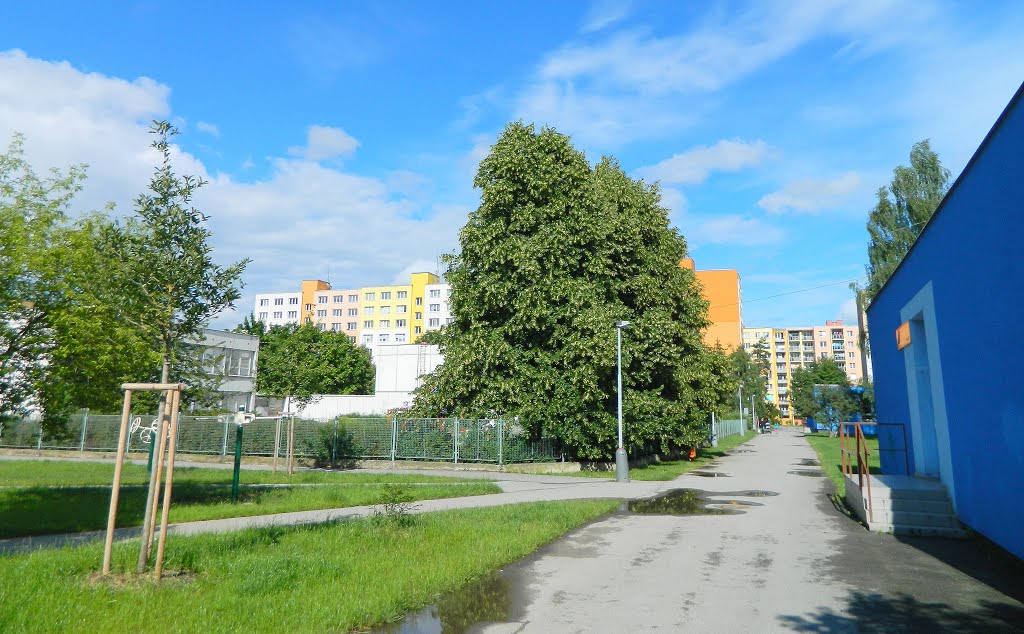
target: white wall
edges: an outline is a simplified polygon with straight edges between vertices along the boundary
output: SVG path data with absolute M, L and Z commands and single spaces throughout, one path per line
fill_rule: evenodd
M 412 402 L 412 394 L 405 392 L 379 392 L 373 395 L 322 395 L 304 408 L 298 410 L 297 415 L 302 418 L 311 419 L 327 420 L 341 415 L 354 414 L 372 414 L 383 415 L 389 410 L 408 407 Z M 284 411 L 290 411 L 289 404 L 286 399 Z
M 383 344 L 372 346 L 371 352 L 376 369 L 375 392 L 397 392 L 410 393 L 421 384 L 420 375 L 431 373 L 444 360 L 436 345 L 405 344 L 399 345 L 390 345 Z

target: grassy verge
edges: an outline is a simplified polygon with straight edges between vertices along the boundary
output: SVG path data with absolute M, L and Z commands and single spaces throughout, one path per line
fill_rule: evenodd
M 692 460 L 685 459 L 664 461 L 630 469 L 630 479 L 644 481 L 669 481 L 687 472 L 697 469 L 706 465 L 710 462 L 725 455 L 730 450 L 752 438 L 757 434 L 751 431 L 743 435 L 734 435 L 719 440 L 718 447 L 700 449 L 696 458 Z M 614 471 L 581 471 L 562 475 L 603 478 L 614 478 Z
M 158 585 L 147 579 L 98 584 L 90 578 L 99 567 L 101 548 L 95 545 L 0 558 L 0 631 L 212 631 L 350 631 L 397 619 L 409 611 L 423 607 L 442 594 L 524 556 L 571 529 L 612 510 L 619 502 L 597 500 L 541 503 L 425 514 L 404 526 L 393 522 L 359 520 L 309 527 L 250 530 L 227 534 L 169 538 L 166 569 L 187 573 Z M 134 570 L 137 541 L 115 545 L 114 571 Z
M 0 486 L 57 486 L 110 485 L 113 479 L 114 461 L 101 463 L 76 461 L 28 460 L 0 461 Z M 371 472 L 331 471 L 298 471 L 292 477 L 282 472 L 276 474 L 266 470 L 242 470 L 241 481 L 248 484 L 297 483 L 388 483 L 461 481 L 457 478 L 444 478 L 415 475 L 381 474 Z M 175 466 L 175 482 L 208 483 L 231 483 L 231 470 L 220 468 L 192 468 Z M 122 470 L 122 484 L 148 484 L 148 475 L 144 466 L 125 463 Z
M 176 478 L 170 515 L 170 522 L 181 522 L 379 504 L 386 499 L 390 488 L 399 487 L 412 501 L 500 493 L 500 488 L 494 483 L 483 481 L 413 485 L 397 484 L 334 485 L 285 487 L 247 486 L 241 489 L 238 503 L 232 502 L 230 486 L 189 482 L 178 484 Z M 0 490 L 0 538 L 105 529 L 110 497 L 110 488 L 47 488 L 28 488 Z M 143 522 L 146 494 L 146 488 L 122 489 L 119 500 L 117 522 L 118 527 L 139 526 Z
M 811 446 L 817 454 L 822 468 L 835 484 L 835 491 L 837 498 L 843 499 L 845 495 L 845 483 L 842 473 L 841 465 L 840 438 L 831 438 L 826 434 L 810 434 L 805 436 Z M 879 461 L 878 442 L 877 438 L 866 438 L 870 453 L 869 460 L 869 467 L 872 474 L 881 474 Z

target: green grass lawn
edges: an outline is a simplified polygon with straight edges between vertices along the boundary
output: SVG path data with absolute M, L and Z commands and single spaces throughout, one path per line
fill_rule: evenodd
M 240 501 L 234 504 L 230 497 L 231 470 L 204 468 L 176 468 L 170 522 L 177 522 L 377 504 L 381 502 L 389 484 L 402 486 L 416 500 L 499 493 L 499 487 L 489 481 L 366 472 L 333 472 L 301 471 L 292 476 L 268 471 L 242 470 Z M 104 529 L 109 503 L 114 464 L 67 461 L 2 461 L 0 465 L 0 485 L 14 488 L 0 488 L 0 538 Z M 143 485 L 149 481 L 144 466 L 125 464 L 122 476 L 123 487 L 120 495 L 117 522 L 118 527 L 139 526 L 143 519 L 146 491 Z M 280 483 L 317 486 L 268 487 L 258 485 Z
M 0 461 L 0 486 L 57 486 L 110 485 L 113 479 L 114 461 L 100 462 L 41 460 Z M 281 468 L 276 475 L 270 470 L 248 470 L 243 468 L 240 481 L 247 484 L 294 483 L 358 483 L 375 482 L 380 483 L 461 481 L 460 479 L 415 475 L 380 474 L 369 471 L 298 471 L 290 477 Z M 208 483 L 230 483 L 232 475 L 231 469 L 182 467 L 175 465 L 175 482 Z M 122 484 L 147 484 L 149 480 L 145 466 L 125 463 L 122 470 Z
M 0 557 L 0 631 L 74 632 L 177 631 L 188 632 L 351 631 L 398 619 L 407 612 L 426 606 L 442 595 L 520 558 L 571 529 L 615 509 L 618 501 L 595 500 L 539 503 L 434 513 L 412 517 L 408 526 L 373 518 L 308 527 L 256 529 L 227 534 L 172 537 L 167 542 L 166 570 L 186 573 L 157 584 L 149 579 L 121 578 L 115 583 L 96 581 L 94 575 L 100 566 L 102 544 Z M 134 540 L 114 545 L 113 569 L 117 575 L 134 569 L 138 543 Z
M 725 455 L 730 450 L 752 438 L 757 434 L 751 431 L 743 435 L 734 435 L 719 440 L 718 447 L 699 449 L 697 457 L 693 460 L 684 459 L 664 461 L 641 467 L 630 468 L 630 479 L 642 481 L 667 481 L 672 480 L 684 473 L 697 469 L 706 465 L 710 462 Z M 583 477 L 614 478 L 615 474 L 613 471 L 583 471 L 564 474 Z
M 822 468 L 835 484 L 836 496 L 841 499 L 845 496 L 845 484 L 842 473 L 841 465 L 840 438 L 831 438 L 826 434 L 811 434 L 804 436 L 817 454 Z M 872 474 L 881 474 L 879 459 L 878 444 L 877 438 L 866 438 L 869 451 L 869 467 Z

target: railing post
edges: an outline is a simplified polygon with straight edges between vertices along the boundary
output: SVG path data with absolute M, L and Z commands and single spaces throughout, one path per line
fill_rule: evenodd
M 86 407 L 83 416 L 80 440 L 80 451 L 84 451 L 85 441 L 87 432 L 88 414 L 89 410 Z
M 503 419 L 498 419 L 498 463 L 499 467 L 503 465 Z
M 397 449 L 397 443 L 398 423 L 397 425 L 398 415 L 392 417 L 391 459 L 392 463 L 394 463 L 396 459 Z

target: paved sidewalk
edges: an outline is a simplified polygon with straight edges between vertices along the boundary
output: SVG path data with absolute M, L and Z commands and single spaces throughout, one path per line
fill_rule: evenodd
M 628 631 L 771 632 L 777 631 L 850 632 L 1018 631 L 1024 624 L 1024 577 L 1013 564 L 978 562 L 977 543 L 942 540 L 911 540 L 871 533 L 833 507 L 826 494 L 831 485 L 809 461 L 817 459 L 799 430 L 784 430 L 779 434 L 757 437 L 720 461 L 714 469 L 729 477 L 703 478 L 687 473 L 672 485 L 715 492 L 714 499 L 759 502 L 741 515 L 665 516 L 619 514 L 579 529 L 502 573 L 514 600 L 509 622 L 483 627 L 484 632 L 624 632 Z M 750 497 L 734 494 L 751 489 L 774 491 L 778 496 Z

